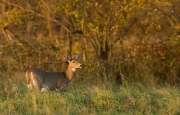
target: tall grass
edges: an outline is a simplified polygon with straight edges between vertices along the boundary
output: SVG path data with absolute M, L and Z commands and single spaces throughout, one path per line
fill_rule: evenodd
M 150 88 L 127 86 L 128 87 L 122 86 L 116 86 L 112 83 L 99 81 L 93 82 L 93 80 L 88 82 L 86 81 L 79 81 L 74 79 L 65 92 L 61 92 L 61 93 L 57 91 L 44 93 L 35 91 L 29 91 L 26 86 L 25 82 L 25 78 L 23 74 L 18 74 L 11 78 L 4 80 L 0 80 L 0 87 L 1 91 L 0 100 L 0 114 L 5 115 L 5 114 L 22 115 L 35 115 L 33 114 L 42 115 L 59 115 L 57 114 L 64 115 L 88 115 L 86 114 L 95 115 L 120 115 L 118 114 L 125 115 L 180 115 L 180 90 L 174 87 L 166 86 L 159 88 Z

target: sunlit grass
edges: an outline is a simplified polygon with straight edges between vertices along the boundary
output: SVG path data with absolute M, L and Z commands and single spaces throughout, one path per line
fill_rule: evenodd
M 176 115 L 180 114 L 180 90 L 174 87 L 166 86 L 159 88 L 140 88 L 131 86 L 127 87 L 121 86 L 115 86 L 110 83 L 105 83 L 101 82 L 97 83 L 93 83 L 93 81 L 89 82 L 82 82 L 74 81 L 71 83 L 66 91 L 61 93 L 57 91 L 44 93 L 35 91 L 29 91 L 25 84 L 25 80 L 22 75 L 16 75 L 15 77 L 6 81 L 0 81 L 0 87 L 1 91 L 0 100 L 0 114 L 7 114 L 30 115 L 35 114 L 42 115 L 46 114 L 49 115 L 53 115 L 57 114 L 66 115 L 70 114 L 71 115 L 87 115 L 85 114 L 95 115 L 129 115 Z

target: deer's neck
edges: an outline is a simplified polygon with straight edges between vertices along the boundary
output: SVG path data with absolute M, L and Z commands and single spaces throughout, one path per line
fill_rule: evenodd
M 68 67 L 66 71 L 66 77 L 70 80 L 72 80 L 73 76 L 73 72 L 74 72 L 73 68 L 69 67 Z

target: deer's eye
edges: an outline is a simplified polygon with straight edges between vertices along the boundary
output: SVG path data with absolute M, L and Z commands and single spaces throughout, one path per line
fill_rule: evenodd
M 75 61 L 72 62 L 75 63 Z

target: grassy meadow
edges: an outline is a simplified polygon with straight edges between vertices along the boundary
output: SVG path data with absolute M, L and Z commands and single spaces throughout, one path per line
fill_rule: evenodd
M 180 90 L 175 87 L 170 86 L 154 87 L 147 87 L 140 85 L 135 86 L 131 85 L 122 86 L 107 82 L 102 82 L 101 80 L 97 80 L 94 75 L 94 79 L 87 78 L 83 81 L 81 81 L 76 78 L 74 78 L 65 92 L 58 92 L 58 91 L 42 93 L 43 92 L 29 91 L 26 86 L 24 74 L 16 74 L 11 78 L 7 78 L 4 76 L 0 82 L 0 88 L 1 92 L 0 99 L 0 114 L 5 115 L 9 114 L 14 115 L 36 115 L 34 114 L 41 115 L 180 115 Z

